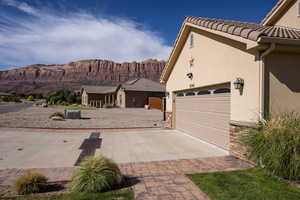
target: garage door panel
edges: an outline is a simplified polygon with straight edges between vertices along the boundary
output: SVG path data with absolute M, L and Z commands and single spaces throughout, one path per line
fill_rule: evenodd
M 230 109 L 230 93 L 224 93 L 220 94 L 210 94 L 206 95 L 177 97 L 175 102 L 176 122 L 176 128 L 189 134 L 196 137 L 225 149 L 229 149 L 229 131 Z
M 208 113 L 201 113 L 201 115 L 200 116 L 198 112 L 190 112 L 192 113 L 186 112 L 178 112 L 177 119 L 179 121 L 193 121 L 199 123 L 205 123 L 216 124 L 220 123 L 221 124 L 226 124 L 227 127 L 228 118 L 231 117 L 227 114 L 212 113 L 206 112 Z
M 177 128 L 183 128 L 191 126 L 202 126 L 211 127 L 212 129 L 216 129 L 216 131 L 218 131 L 223 132 L 223 131 L 227 133 L 229 128 L 229 125 L 226 125 L 227 121 L 228 120 L 218 119 L 211 117 L 211 119 L 207 119 L 203 120 L 202 119 L 194 120 L 190 120 L 187 118 L 179 118 L 177 121 Z
M 207 142 L 215 145 L 225 149 L 228 149 L 229 143 L 229 136 L 226 131 L 216 130 L 203 126 L 198 125 L 200 126 L 192 126 L 188 127 L 184 126 L 184 128 L 176 128 L 190 135 L 201 139 Z M 219 134 L 214 134 L 217 132 L 219 132 Z

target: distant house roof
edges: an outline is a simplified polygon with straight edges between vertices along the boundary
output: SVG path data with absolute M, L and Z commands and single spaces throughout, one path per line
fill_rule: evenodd
M 158 82 L 153 81 L 148 79 L 142 78 L 138 78 L 140 79 L 136 79 L 128 81 L 121 85 L 122 88 L 126 90 L 124 91 L 140 91 L 157 92 L 165 92 L 165 85 L 161 84 Z
M 87 93 L 94 94 L 104 94 L 117 92 L 115 91 L 117 90 L 119 86 L 95 86 L 85 85 L 83 86 L 82 86 L 81 90 L 85 90 Z
M 0 96 L 11 96 L 11 94 L 2 92 L 0 92 Z
M 285 27 L 270 26 L 266 26 L 259 24 L 243 22 L 227 20 L 215 19 L 196 17 L 186 17 L 185 22 L 187 22 L 198 26 L 203 27 L 222 32 L 237 36 L 254 41 L 258 41 L 261 37 L 265 37 L 285 39 L 291 39 L 300 40 L 300 31 L 293 29 Z

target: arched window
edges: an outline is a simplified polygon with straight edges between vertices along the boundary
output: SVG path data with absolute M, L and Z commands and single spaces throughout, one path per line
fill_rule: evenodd
M 179 97 L 183 97 L 184 95 L 184 93 L 177 93 L 176 96 Z
M 214 94 L 228 93 L 229 93 L 232 91 L 228 88 L 218 88 L 220 89 L 216 89 L 214 92 Z
M 187 92 L 185 96 L 195 96 L 195 93 L 193 92 Z
M 199 95 L 208 95 L 212 93 L 208 90 L 203 90 L 201 91 L 200 91 L 196 94 Z

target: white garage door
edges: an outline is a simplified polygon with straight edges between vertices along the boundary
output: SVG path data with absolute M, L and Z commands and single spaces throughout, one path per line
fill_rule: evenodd
M 179 93 L 176 94 L 175 107 L 176 105 L 175 111 L 176 129 L 180 130 L 186 133 L 227 150 L 229 149 L 229 132 L 230 110 L 230 91 L 229 86 L 207 90 L 188 91 Z

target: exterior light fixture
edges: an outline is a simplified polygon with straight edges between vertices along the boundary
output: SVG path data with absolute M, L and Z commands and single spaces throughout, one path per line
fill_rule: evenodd
M 165 92 L 165 96 L 168 97 L 170 96 L 170 93 L 169 92 Z
M 187 74 L 186 74 L 189 79 L 193 79 L 193 73 L 189 73 Z
M 238 78 L 234 81 L 233 85 L 234 83 L 234 88 L 238 90 L 243 90 L 244 84 L 244 80 L 242 78 Z

